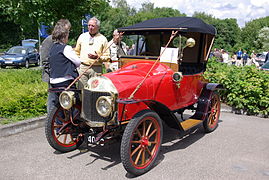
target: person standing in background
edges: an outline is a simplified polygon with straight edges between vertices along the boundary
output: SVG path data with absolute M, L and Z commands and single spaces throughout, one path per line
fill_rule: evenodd
M 79 73 L 82 76 L 79 80 L 79 89 L 82 89 L 87 82 L 89 78 L 96 75 L 96 73 L 102 73 L 102 63 L 104 62 L 108 62 L 110 59 L 110 53 L 109 51 L 107 38 L 100 33 L 99 34 L 100 25 L 100 21 L 95 17 L 88 19 L 88 29 L 89 31 L 84 33 L 80 35 L 78 39 L 75 47 L 75 51 L 82 61 L 80 66 Z M 90 69 L 89 68 L 90 65 L 92 65 Z M 97 63 L 95 61 L 98 59 Z
M 49 60 L 49 53 L 53 44 L 52 35 L 50 35 L 42 42 L 40 50 L 41 59 L 42 69 L 42 80 L 47 83 L 48 83 L 48 89 L 51 88 L 52 88 L 50 84 L 50 74 L 49 65 L 50 67 Z M 49 113 L 54 107 L 55 102 L 59 99 L 56 98 L 58 98 L 55 93 L 48 91 L 47 104 L 47 114 L 49 114 Z M 71 27 L 71 26 L 70 22 L 63 19 L 60 19 L 56 24 L 65 28 L 69 31 L 69 30 Z
M 227 53 L 224 49 L 222 52 L 222 57 L 223 63 L 228 63 L 229 61 L 229 56 L 228 51 Z
M 246 51 L 245 50 L 242 56 L 243 61 L 243 65 L 246 65 L 249 58 L 249 57 Z
M 117 28 L 113 33 L 113 39 L 108 43 L 110 48 L 110 57 L 111 61 L 109 62 L 105 62 L 105 65 L 107 72 L 111 72 L 117 70 L 119 66 L 118 61 L 120 56 L 125 55 L 127 55 L 127 48 L 126 44 L 122 41 L 122 35 L 118 32 Z

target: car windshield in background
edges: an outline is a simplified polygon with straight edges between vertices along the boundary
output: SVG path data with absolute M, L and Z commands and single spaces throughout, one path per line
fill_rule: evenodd
M 26 49 L 22 47 L 11 47 L 13 48 L 9 49 L 7 53 L 10 54 L 26 54 Z

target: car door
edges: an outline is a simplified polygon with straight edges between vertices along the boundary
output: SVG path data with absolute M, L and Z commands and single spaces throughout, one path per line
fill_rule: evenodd
M 36 63 L 37 60 L 34 48 L 33 47 L 29 47 L 27 52 L 28 54 L 29 63 L 34 64 L 32 63 Z

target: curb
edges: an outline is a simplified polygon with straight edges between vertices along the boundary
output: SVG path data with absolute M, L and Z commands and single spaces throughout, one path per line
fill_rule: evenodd
M 43 116 L 39 117 L 22 121 L 14 123 L 1 126 L 0 127 L 0 137 L 4 137 L 19 133 L 30 130 L 38 128 L 44 126 L 45 122 L 47 116 Z M 221 105 L 221 112 L 228 112 L 232 113 L 233 112 L 232 107 L 229 106 L 223 103 Z
M 10 124 L 0 126 L 0 137 L 10 136 L 11 135 L 19 133 L 30 130 L 38 128 L 44 126 L 45 122 L 45 120 L 47 116 L 41 116 L 36 118 L 25 120 L 18 122 Z

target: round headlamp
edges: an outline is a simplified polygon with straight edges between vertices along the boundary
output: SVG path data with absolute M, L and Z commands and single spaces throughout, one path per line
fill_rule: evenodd
M 75 102 L 75 99 L 74 94 L 76 94 L 72 91 L 64 91 L 60 94 L 59 99 L 60 104 L 64 109 L 68 109 L 67 110 L 71 108 Z
M 109 116 L 112 110 L 112 101 L 110 97 L 106 96 L 102 96 L 98 98 L 96 102 L 96 109 L 100 116 L 105 117 Z
M 181 72 L 174 72 L 172 76 L 173 81 L 176 82 L 180 82 L 182 80 L 183 76 Z

